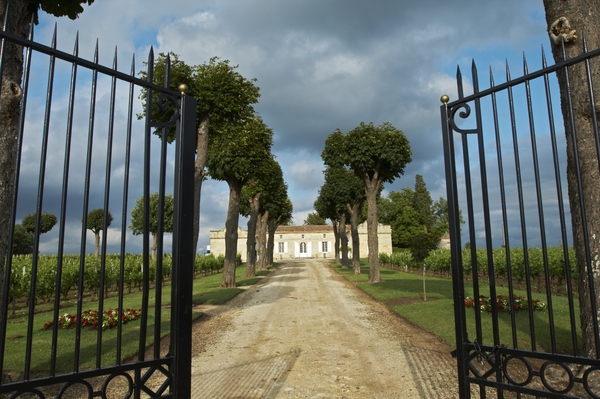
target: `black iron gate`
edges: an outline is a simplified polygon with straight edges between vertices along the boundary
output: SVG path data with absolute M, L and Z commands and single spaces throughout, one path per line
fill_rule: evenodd
M 458 98 L 455 102 L 443 95 L 441 107 L 447 190 L 449 205 L 458 374 L 461 397 L 554 398 L 600 398 L 600 361 L 598 356 L 582 356 L 582 333 L 580 329 L 579 298 L 583 289 L 595 299 L 594 280 L 597 276 L 597 259 L 590 255 L 588 240 L 586 268 L 578 267 L 574 253 L 566 172 L 566 140 L 560 105 L 558 73 L 567 76 L 574 66 L 580 65 L 579 73 L 588 73 L 589 98 L 596 96 L 588 64 L 600 55 L 600 49 L 548 67 L 543 52 L 540 59 L 543 69 L 530 74 L 524 58 L 521 77 L 512 78 L 507 64 L 505 83 L 496 85 L 490 68 L 488 89 L 480 89 L 477 70 L 474 62 L 470 81 L 457 72 Z M 586 270 L 590 284 L 577 287 L 579 270 Z M 599 348 L 598 317 L 594 317 L 592 342 Z M 598 146 L 598 125 L 594 124 L 595 143 L 587 143 Z M 463 89 L 472 84 L 473 95 L 465 95 Z M 591 100 L 590 113 L 596 115 L 595 103 Z M 574 187 L 580 194 L 582 187 Z
M 9 229 L 8 253 L 4 260 L 0 333 L 0 397 L 74 398 L 115 397 L 189 398 L 191 389 L 191 324 L 194 253 L 192 237 L 196 100 L 169 88 L 169 62 L 165 68 L 164 87 L 153 84 L 154 56 L 150 50 L 144 79 L 138 78 L 133 58 L 130 73 L 118 72 L 116 50 L 111 68 L 98 64 L 98 44 L 94 61 L 79 58 L 77 38 L 72 55 L 56 49 L 56 28 L 50 48 L 30 40 L 13 35 L 6 22 L 1 37 L 0 79 L 7 70 L 6 46 L 22 46 L 25 57 L 21 88 L 20 108 L 13 115 L 19 118 L 18 150 L 14 177 L 15 187 L 9 223 L 0 223 L 0 229 Z M 171 114 L 167 121 L 158 121 L 151 115 L 154 108 Z M 167 135 L 176 131 L 175 143 L 168 144 Z M 149 99 L 145 107 L 139 98 Z M 99 247 L 98 255 L 89 254 Z

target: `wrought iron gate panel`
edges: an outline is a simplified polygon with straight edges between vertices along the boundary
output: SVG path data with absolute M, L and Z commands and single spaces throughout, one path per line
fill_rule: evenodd
M 470 82 L 457 70 L 458 99 L 454 101 L 443 95 L 441 110 L 451 244 L 458 379 L 461 398 L 488 397 L 600 398 L 600 357 L 583 357 L 580 352 L 582 341 L 579 326 L 579 306 L 576 282 L 578 270 L 573 253 L 569 201 L 566 191 L 566 142 L 559 101 L 553 101 L 559 93 L 557 73 L 568 73 L 575 64 L 587 65 L 590 99 L 597 95 L 589 70 L 589 62 L 600 55 L 600 50 L 596 50 L 548 67 L 542 50 L 542 69 L 530 74 L 524 57 L 522 76 L 513 79 L 507 64 L 505 83 L 496 85 L 490 68 L 489 88 L 481 90 L 476 65 L 472 64 Z M 598 321 L 596 317 L 594 328 L 596 348 L 600 345 Z M 589 293 L 595 298 L 593 275 L 590 271 Z M 466 84 L 472 85 L 473 94 L 465 95 Z M 592 271 L 588 244 L 587 270 Z M 595 103 L 591 101 L 591 112 L 596 115 Z M 598 125 L 594 123 L 594 133 L 598 138 Z M 592 305 L 592 315 L 598 312 Z
M 138 77 L 133 57 L 129 74 L 118 71 L 116 49 L 112 67 L 100 66 L 97 45 L 93 62 L 80 58 L 77 38 L 71 55 L 56 49 L 56 27 L 51 47 L 32 41 L 33 30 L 27 39 L 12 34 L 6 20 L 1 31 L 0 80 L 5 70 L 7 42 L 22 46 L 25 56 L 20 113 L 20 123 L 11 220 L 0 227 L 9 230 L 9 247 L 5 262 L 0 311 L 0 396 L 9 397 L 106 397 L 190 398 L 191 392 L 191 341 L 192 285 L 195 253 L 192 240 L 196 103 L 193 98 L 169 88 L 169 61 L 167 57 L 163 86 L 153 84 L 154 54 L 150 49 L 144 77 Z M 45 236 L 45 211 L 56 215 L 57 229 Z M 22 229 L 25 214 L 33 213 L 33 235 Z M 88 255 L 97 232 L 101 242 L 99 256 Z M 141 226 L 129 230 L 134 223 L 132 211 L 137 206 L 141 211 Z M 93 210 L 100 210 L 101 224 L 91 228 Z M 165 120 L 159 120 L 155 110 L 170 114 Z M 175 142 L 169 146 L 167 136 L 174 133 Z M 151 248 L 156 252 L 155 258 L 150 257 Z M 157 206 L 151 201 L 156 192 Z M 30 255 L 12 254 L 30 251 Z

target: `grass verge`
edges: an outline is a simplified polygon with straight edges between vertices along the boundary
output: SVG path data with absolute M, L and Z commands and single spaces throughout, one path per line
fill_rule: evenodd
M 57 361 L 56 370 L 62 372 L 78 369 L 83 370 L 92 369 L 96 367 L 116 364 L 118 359 L 127 359 L 136 355 L 140 349 L 140 320 L 123 325 L 121 340 L 121 353 L 117 352 L 118 329 L 111 329 L 103 331 L 82 328 L 79 359 L 75 358 L 76 331 L 72 329 L 59 329 L 56 350 Z M 4 359 L 4 370 L 17 374 L 22 374 L 25 367 L 27 324 L 28 320 L 26 311 L 22 311 L 13 316 L 9 316 L 7 327 L 7 348 Z M 43 329 L 43 324 L 53 319 L 53 311 L 47 306 L 40 306 L 34 317 L 31 352 L 30 367 L 32 372 L 47 372 L 50 368 L 52 345 L 52 331 Z M 241 288 L 218 288 L 222 280 L 222 274 L 214 274 L 209 276 L 193 279 L 193 304 L 197 305 L 205 303 L 221 305 L 245 290 Z M 148 323 L 145 347 L 151 346 L 154 342 L 154 326 L 160 322 L 160 338 L 170 333 L 170 318 L 171 290 L 170 286 L 163 286 L 161 295 L 160 306 L 156 307 L 157 289 L 151 289 L 149 295 Z M 257 271 L 257 277 L 245 278 L 245 266 L 236 268 L 237 287 L 249 286 L 256 283 L 271 271 Z M 124 295 L 123 308 L 141 309 L 142 299 L 141 291 Z M 77 313 L 76 303 L 64 301 L 61 305 L 60 315 Z M 104 300 L 104 309 L 118 308 L 118 297 L 109 297 Z M 98 310 L 98 301 L 88 301 L 83 304 L 83 310 Z M 201 316 L 202 312 L 193 312 L 192 317 L 194 321 Z M 100 358 L 96 355 L 99 346 L 101 354 Z
M 451 280 L 426 276 L 426 291 L 427 301 L 423 301 L 423 282 L 422 275 L 382 268 L 380 271 L 383 283 L 368 283 L 369 269 L 366 260 L 361 260 L 361 275 L 354 275 L 352 269 L 344 269 L 338 264 L 332 264 L 333 269 L 377 300 L 384 303 L 394 312 L 436 335 L 454 348 L 456 343 L 452 286 Z M 515 312 L 514 335 L 510 313 L 500 313 L 498 320 L 500 342 L 510 347 L 532 350 L 544 350 L 548 351 L 552 349 L 552 341 L 548 310 L 534 311 L 532 324 L 526 311 Z M 567 297 L 553 296 L 552 301 L 556 351 L 560 353 L 572 353 L 572 339 Z M 493 342 L 492 331 L 492 318 L 490 313 L 483 312 L 481 316 L 482 342 L 487 343 Z M 474 309 L 467 309 L 467 331 L 471 340 L 476 339 L 475 314 Z M 465 282 L 465 292 L 467 296 L 473 296 L 472 282 Z M 497 287 L 497 295 L 508 295 L 508 288 Z M 547 302 L 545 294 L 534 294 L 532 298 Z M 515 295 L 526 296 L 526 291 L 515 291 Z M 575 315 L 579 314 L 578 304 L 575 304 Z M 582 342 L 579 329 L 577 335 L 578 342 Z M 481 294 L 488 295 L 490 293 L 480 288 Z

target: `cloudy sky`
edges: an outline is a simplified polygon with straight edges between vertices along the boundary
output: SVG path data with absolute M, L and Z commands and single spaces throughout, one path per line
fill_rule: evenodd
M 294 223 L 301 224 L 312 208 L 323 180 L 321 154 L 326 137 L 336 129 L 349 131 L 363 121 L 378 124 L 388 121 L 405 133 L 412 147 L 413 159 L 402 178 L 386 187 L 386 192 L 414 185 L 416 174 L 422 174 L 434 200 L 445 194 L 439 106 L 442 93 L 457 98 L 455 78 L 457 65 L 467 72 L 473 58 L 484 72 L 490 67 L 502 78 L 506 60 L 514 67 L 514 75 L 518 75 L 524 51 L 533 60 L 538 59 L 542 44 L 549 54 L 542 0 L 506 0 L 501 2 L 463 1 L 443 2 L 428 0 L 413 2 L 401 1 L 315 0 L 293 1 L 257 0 L 195 0 L 96 0 L 76 21 L 42 15 L 36 33 L 36 41 L 49 45 L 54 24 L 58 24 L 58 48 L 72 53 L 75 34 L 79 32 L 80 57 L 92 60 L 95 43 L 99 40 L 99 63 L 111 67 L 116 48 L 119 69 L 129 73 L 133 54 L 140 69 L 152 45 L 155 52 L 175 52 L 188 64 L 200 64 L 215 56 L 231 61 L 243 76 L 256 79 L 262 95 L 256 109 L 275 133 L 273 152 L 282 166 L 294 208 Z M 203 186 L 199 251 L 203 251 L 208 242 L 209 230 L 224 228 L 228 191 L 227 184 L 208 180 Z M 42 241 L 49 243 L 56 238 L 50 233 Z M 45 81 L 47 72 L 43 72 L 39 81 Z M 113 237 L 109 242 L 117 242 L 118 231 Z

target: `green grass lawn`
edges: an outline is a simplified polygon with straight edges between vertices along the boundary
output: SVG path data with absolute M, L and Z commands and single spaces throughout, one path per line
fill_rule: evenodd
M 102 366 L 117 364 L 117 329 L 104 330 L 101 334 L 101 359 L 97 358 L 97 344 L 100 332 L 98 330 L 82 329 L 80 345 L 80 357 L 77 363 L 80 370 L 95 368 L 98 360 Z M 4 369 L 18 374 L 24 372 L 25 362 L 27 316 L 26 309 L 17 312 L 15 316 L 10 316 L 7 325 L 7 344 L 4 361 Z M 43 324 L 53 319 L 53 313 L 50 306 L 44 304 L 36 308 L 32 338 L 31 370 L 35 372 L 47 372 L 50 368 L 52 331 L 43 329 Z M 222 280 L 222 273 L 195 279 L 193 283 L 193 301 L 195 305 L 206 303 L 218 305 L 224 303 L 245 290 L 241 288 L 218 288 Z M 160 315 L 161 337 L 168 335 L 170 330 L 170 318 L 171 288 L 165 285 L 162 289 L 162 299 L 159 309 L 155 309 L 156 297 L 156 290 L 152 289 L 150 293 L 146 345 L 151 346 L 154 341 L 154 327 L 157 322 L 157 316 Z M 61 372 L 73 370 L 76 362 L 74 355 L 76 334 L 75 329 L 59 329 L 57 347 L 57 371 Z M 136 355 L 139 351 L 140 333 L 140 320 L 123 325 L 121 359 L 126 360 Z M 236 281 L 238 287 L 253 285 L 270 271 L 258 271 L 255 278 L 244 278 L 245 266 L 236 268 Z M 123 308 L 141 309 L 142 297 L 141 292 L 125 294 Z M 60 310 L 60 315 L 67 313 L 72 314 L 77 312 L 76 305 L 73 301 L 64 303 Z M 118 308 L 118 297 L 109 297 L 104 300 L 104 309 Z M 89 301 L 83 304 L 83 310 L 98 310 L 98 301 Z M 201 316 L 201 312 L 194 312 L 191 318 L 196 319 Z
M 361 275 L 354 275 L 351 269 L 342 269 L 339 264 L 331 265 L 337 272 L 379 301 L 386 302 L 394 312 L 438 336 L 455 348 L 455 331 L 452 286 L 451 280 L 426 276 L 427 301 L 423 301 L 423 275 L 381 268 L 382 283 L 368 283 L 369 271 L 366 260 L 361 260 Z M 531 350 L 535 344 L 536 349 L 549 351 L 552 347 L 550 333 L 548 310 L 534 312 L 533 324 L 534 334 L 530 333 L 530 323 L 527 311 L 515 312 L 515 321 L 516 341 L 513 338 L 510 313 L 499 313 L 499 333 L 501 343 L 509 347 Z M 567 297 L 553 295 L 552 299 L 557 351 L 563 353 L 571 353 L 572 341 Z M 493 344 L 491 314 L 482 311 L 482 343 Z M 477 338 L 475 327 L 475 311 L 470 307 L 467 311 L 467 328 L 470 340 Z M 472 282 L 466 282 L 465 287 L 466 296 L 473 296 Z M 546 303 L 547 299 L 544 294 L 533 293 L 533 298 Z M 508 288 L 497 288 L 497 295 L 508 295 Z M 515 291 L 515 295 L 526 296 L 526 291 Z M 578 342 L 581 342 L 581 334 L 578 330 Z M 577 303 L 574 314 L 579 315 Z M 482 290 L 481 294 L 490 295 Z

